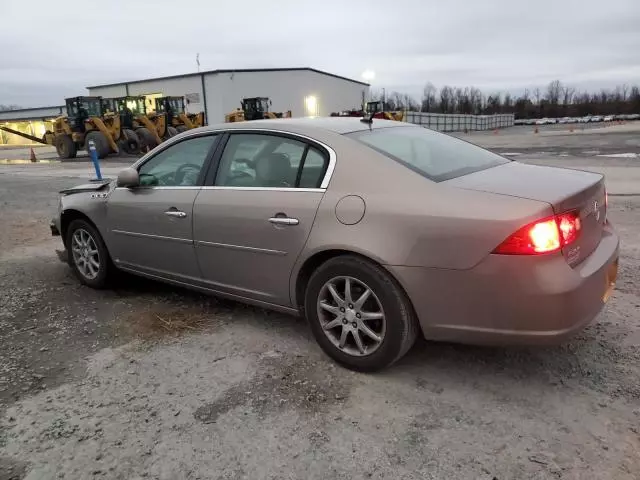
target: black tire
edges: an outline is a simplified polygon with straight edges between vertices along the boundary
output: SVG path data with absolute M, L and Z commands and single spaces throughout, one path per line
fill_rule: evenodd
M 182 133 L 189 130 L 190 129 L 186 126 L 184 125 L 180 125 L 176 127 L 176 129 L 178 133 Z
M 85 148 L 89 153 L 89 141 L 93 139 L 96 150 L 99 160 L 107 157 L 111 151 L 109 144 L 107 139 L 103 133 L 99 131 L 91 131 L 85 135 Z
M 63 134 L 55 137 L 55 145 L 57 152 L 58 156 L 62 159 L 66 159 L 75 158 L 77 154 L 77 149 L 75 144 L 69 135 Z
M 167 138 L 170 138 L 178 134 L 178 132 L 175 127 L 172 126 L 168 126 L 167 129 Z
M 122 135 L 118 145 L 121 150 L 128 154 L 132 155 L 136 155 L 140 153 L 141 145 L 140 141 L 137 134 L 133 130 L 127 129 L 122 129 Z
M 418 332 L 418 323 L 412 306 L 403 290 L 386 270 L 372 262 L 357 256 L 346 255 L 333 258 L 320 266 L 311 276 L 305 292 L 304 311 L 316 340 L 325 353 L 342 365 L 353 370 L 366 372 L 377 371 L 389 366 L 405 355 L 414 343 Z M 384 335 L 380 344 L 371 354 L 360 356 L 349 354 L 330 341 L 322 327 L 317 305 L 318 300 L 324 285 L 334 277 L 351 277 L 365 284 L 373 293 L 382 306 L 386 323 Z
M 106 288 L 115 268 L 113 265 L 107 249 L 101 236 L 95 227 L 89 222 L 83 219 L 76 219 L 71 222 L 67 229 L 66 236 L 66 243 L 68 254 L 68 261 L 74 273 L 81 283 L 96 289 Z M 99 261 L 99 265 L 95 278 L 90 278 L 82 272 L 82 268 L 77 262 L 73 251 L 74 243 L 74 234 L 81 231 L 88 232 L 97 248 L 97 254 Z
M 157 142 L 154 136 L 148 129 L 144 127 L 139 127 L 141 128 L 136 129 L 136 133 L 140 141 L 141 147 L 143 149 L 151 150 L 157 146 Z

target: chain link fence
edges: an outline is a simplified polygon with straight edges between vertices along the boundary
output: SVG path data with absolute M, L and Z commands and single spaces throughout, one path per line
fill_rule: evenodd
M 423 126 L 437 131 L 448 132 L 463 131 L 486 130 L 491 130 L 501 128 L 510 127 L 514 125 L 514 114 L 480 115 L 445 114 L 416 112 L 405 112 L 405 121 Z

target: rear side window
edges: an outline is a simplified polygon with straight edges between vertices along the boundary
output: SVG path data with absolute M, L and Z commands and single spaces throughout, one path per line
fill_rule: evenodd
M 509 162 L 507 159 L 467 142 L 448 135 L 424 128 L 412 127 L 391 127 L 350 133 L 346 135 L 401 163 L 411 169 L 431 180 L 438 182 L 454 178 Z
M 323 151 L 304 141 L 278 135 L 250 133 L 232 133 L 226 145 L 220 163 L 215 181 L 216 186 L 252 188 L 319 188 L 328 166 L 328 156 Z

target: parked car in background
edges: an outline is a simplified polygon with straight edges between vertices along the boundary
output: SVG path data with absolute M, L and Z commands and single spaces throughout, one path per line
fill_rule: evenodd
M 402 122 L 337 118 L 259 120 L 215 125 L 186 131 L 164 142 L 121 173 L 116 180 L 64 189 L 50 230 L 61 237 L 72 269 L 80 282 L 95 288 L 105 288 L 115 270 L 122 270 L 175 285 L 305 317 L 320 347 L 337 362 L 359 371 L 380 370 L 401 358 L 412 346 L 419 332 L 429 339 L 498 345 L 556 343 L 580 330 L 596 316 L 610 296 L 617 271 L 619 238 L 608 220 L 604 176 L 596 173 L 518 163 L 446 134 Z
M 614 119 L 614 115 L 608 115 L 603 117 L 603 121 L 607 122 L 615 120 Z
M 596 115 L 591 117 L 590 122 L 601 122 L 603 121 L 603 117 L 598 115 Z
M 561 124 L 566 124 L 570 122 L 570 117 L 563 117 L 557 121 Z

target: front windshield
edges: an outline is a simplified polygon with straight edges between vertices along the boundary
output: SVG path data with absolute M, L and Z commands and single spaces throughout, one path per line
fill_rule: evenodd
M 260 99 L 259 101 L 261 110 L 265 112 L 267 112 L 269 109 L 269 103 L 268 99 Z
M 139 115 L 144 113 L 144 99 L 140 98 L 130 98 L 123 101 L 121 107 L 121 111 L 128 110 L 135 115 Z
M 96 99 L 85 99 L 81 101 L 81 108 L 85 110 L 88 114 L 88 116 L 93 117 L 97 117 L 101 115 L 101 109 L 100 100 Z
M 404 126 L 353 132 L 345 135 L 368 146 L 429 179 L 437 182 L 453 178 L 509 162 L 509 160 L 463 140 L 425 128 L 408 126 Z
M 181 112 L 182 110 L 182 103 L 181 99 L 175 98 L 177 99 L 172 99 L 169 101 L 169 105 L 172 111 L 175 112 Z

